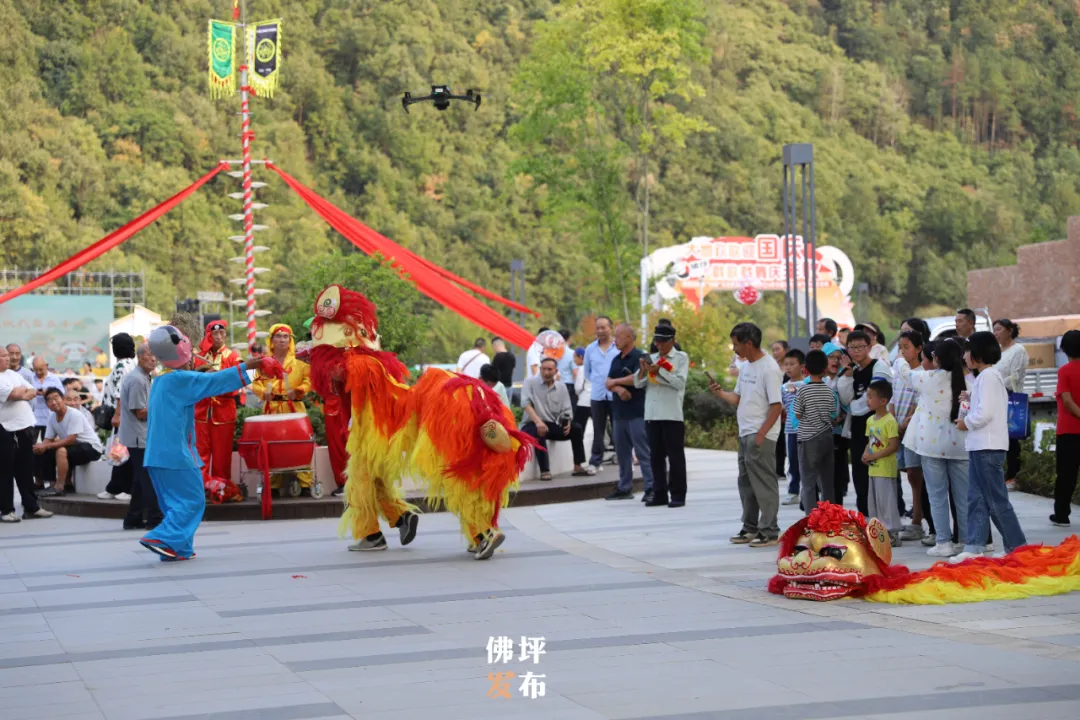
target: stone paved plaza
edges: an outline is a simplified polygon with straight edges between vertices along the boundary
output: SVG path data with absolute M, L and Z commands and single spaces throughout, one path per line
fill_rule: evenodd
M 3 720 L 201 718 L 224 720 L 541 718 L 553 720 L 608 718 L 735 718 L 1044 719 L 1080 717 L 1080 593 L 1025 601 L 901 608 L 855 601 L 820 605 L 768 596 L 763 585 L 775 569 L 775 551 L 727 544 L 739 518 L 733 454 L 692 451 L 688 505 L 683 509 L 646 508 L 639 502 L 588 502 L 513 509 L 504 514 L 507 541 L 491 562 L 472 561 L 449 514 L 423 516 L 417 541 L 403 550 L 391 533 L 388 553 L 348 554 L 332 520 L 204 525 L 196 541 L 198 559 L 182 564 L 158 562 L 114 521 L 66 518 L 0 527 L 0 711 Z M 1012 496 L 1030 541 L 1059 542 L 1067 533 L 1048 524 L 1050 500 Z M 511 661 L 489 664 L 487 646 L 491 637 L 513 640 Z M 544 674 L 545 696 L 529 699 L 518 691 L 525 673 Z M 916 543 L 897 550 L 897 561 L 919 569 L 930 562 Z M 518 654 L 521 636 L 545 638 L 538 664 Z M 498 687 L 488 676 L 502 671 L 508 697 L 488 697 Z M 782 527 L 799 517 L 797 507 L 784 507 Z

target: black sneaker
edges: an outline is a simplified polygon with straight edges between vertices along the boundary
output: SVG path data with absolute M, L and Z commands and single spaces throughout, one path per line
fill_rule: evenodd
M 136 522 L 130 522 L 132 523 L 124 522 L 123 525 L 123 530 L 143 530 L 147 529 L 146 523 L 141 521 Z
M 407 545 L 413 541 L 416 535 L 419 517 L 416 513 L 410 512 L 406 512 L 400 517 L 398 523 L 394 526 L 399 529 L 400 541 L 402 546 Z
M 744 530 L 740 530 L 737 534 L 729 538 L 729 542 L 733 544 L 748 544 L 755 538 Z
M 645 503 L 649 503 L 655 498 L 655 494 L 652 492 L 647 492 L 642 495 L 641 502 Z
M 1063 527 L 1069 527 L 1071 526 L 1070 522 L 1068 518 L 1060 518 L 1056 515 L 1052 515 L 1048 517 L 1050 521 L 1054 526 Z
M 339 487 L 331 492 L 331 496 L 336 497 L 341 497 L 344 493 L 344 487 Z
M 668 508 L 680 508 L 685 506 L 685 500 L 676 500 L 672 499 L 668 504 Z
M 618 500 L 633 499 L 635 495 L 628 491 L 621 491 L 617 490 L 605 498 L 607 500 Z
M 644 504 L 647 507 L 660 507 L 668 505 L 668 499 L 661 497 L 654 497 Z

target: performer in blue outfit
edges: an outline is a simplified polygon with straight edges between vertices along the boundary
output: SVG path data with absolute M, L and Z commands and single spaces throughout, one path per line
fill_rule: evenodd
M 202 399 L 237 391 L 249 383 L 244 369 L 261 369 L 273 373 L 273 367 L 263 367 L 264 358 L 249 358 L 243 366 L 235 366 L 216 372 L 194 372 L 190 340 L 174 327 L 166 325 L 153 330 L 148 341 L 151 351 L 161 364 L 174 370 L 155 379 L 152 384 L 148 405 L 148 426 L 144 464 L 147 469 L 164 515 L 163 521 L 140 540 L 140 544 L 159 555 L 162 560 L 187 560 L 193 558 L 193 537 L 202 519 L 206 501 L 194 426 L 194 405 Z

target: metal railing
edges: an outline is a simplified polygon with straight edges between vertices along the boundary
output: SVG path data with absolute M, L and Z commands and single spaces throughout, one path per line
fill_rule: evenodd
M 1038 399 L 1045 398 L 1054 399 L 1056 395 L 1057 379 L 1057 369 L 1041 369 L 1039 370 L 1028 370 L 1025 376 L 1024 386 L 1023 391 L 1034 399 Z
M 133 312 L 135 305 L 145 305 L 145 276 L 143 272 L 129 272 L 107 271 L 101 272 L 75 271 L 65 275 L 61 278 L 34 291 L 30 294 L 59 295 L 112 295 L 114 302 L 114 309 L 123 315 Z M 12 268 L 0 268 L 0 293 L 21 287 L 48 271 L 42 269 L 28 270 Z

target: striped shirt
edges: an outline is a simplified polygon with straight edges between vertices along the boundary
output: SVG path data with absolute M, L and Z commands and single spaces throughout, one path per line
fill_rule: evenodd
M 801 387 L 795 398 L 793 409 L 800 419 L 797 434 L 798 441 L 803 442 L 810 440 L 825 432 L 831 432 L 833 425 L 833 421 L 837 416 L 837 397 L 833 390 L 823 382 L 813 382 Z
M 901 425 L 907 417 L 909 413 L 913 412 L 917 402 L 918 394 L 914 387 L 911 377 L 912 369 L 902 357 L 898 357 L 893 366 L 893 396 L 892 401 L 893 415 Z

